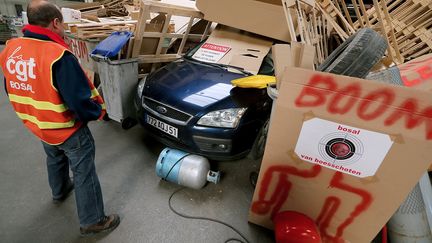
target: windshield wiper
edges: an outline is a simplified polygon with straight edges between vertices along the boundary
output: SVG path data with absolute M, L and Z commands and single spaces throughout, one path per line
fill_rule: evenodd
M 197 60 L 194 59 L 190 57 L 183 56 L 182 59 L 192 62 L 200 64 L 206 65 L 223 69 L 228 71 L 228 68 L 231 68 L 239 71 L 244 74 L 249 76 L 254 75 L 250 72 L 245 70 L 244 68 L 231 65 L 227 64 L 213 63 L 204 62 Z

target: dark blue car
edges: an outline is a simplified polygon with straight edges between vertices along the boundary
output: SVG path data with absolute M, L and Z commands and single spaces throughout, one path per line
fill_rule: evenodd
M 258 159 L 263 153 L 268 122 L 271 110 L 272 102 L 265 89 L 239 88 L 231 85 L 231 80 L 251 75 L 240 68 L 211 63 L 206 63 L 193 59 L 192 56 L 199 47 L 198 45 L 183 57 L 151 73 L 139 83 L 137 90 L 136 105 L 139 122 L 155 137 L 167 146 L 178 148 L 192 153 L 199 154 L 214 160 L 234 160 L 245 156 L 252 150 L 251 156 Z M 260 68 L 260 73 L 273 75 L 273 64 L 268 54 Z

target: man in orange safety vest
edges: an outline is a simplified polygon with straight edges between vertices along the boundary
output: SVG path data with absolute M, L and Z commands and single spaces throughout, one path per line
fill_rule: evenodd
M 47 156 L 48 179 L 52 192 L 54 203 L 59 203 L 65 200 L 74 188 L 81 235 L 86 235 L 114 230 L 119 224 L 121 220 L 117 214 L 105 215 L 101 188 L 94 164 L 95 149 L 93 137 L 87 125 L 89 121 L 100 119 L 105 114 L 104 101 L 87 77 L 75 56 L 71 53 L 63 39 L 64 32 L 62 14 L 57 6 L 45 0 L 30 1 L 27 10 L 28 24 L 23 29 L 24 37 L 10 40 L 0 55 L 0 64 L 5 77 L 5 87 L 12 105 L 17 115 L 28 129 L 41 140 Z M 69 175 L 69 167 L 73 175 L 73 183 Z

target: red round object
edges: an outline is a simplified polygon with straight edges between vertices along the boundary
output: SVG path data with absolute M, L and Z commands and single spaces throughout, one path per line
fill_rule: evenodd
M 277 213 L 273 219 L 276 243 L 322 243 L 318 228 L 313 220 L 304 214 L 292 211 L 285 211 Z
M 341 142 L 337 142 L 337 143 L 332 144 L 330 148 L 332 153 L 339 157 L 343 157 L 348 155 L 351 151 L 350 152 L 350 147 L 345 143 Z

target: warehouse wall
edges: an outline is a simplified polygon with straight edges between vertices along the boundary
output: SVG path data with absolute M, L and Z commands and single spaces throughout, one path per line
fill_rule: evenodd
M 24 11 L 26 11 L 28 0 L 0 0 L 0 11 L 1 15 L 12 16 L 17 16 L 15 5 L 20 5 L 22 6 Z M 92 2 L 88 0 L 86 1 L 85 0 L 69 1 L 55 0 L 51 0 L 51 2 L 56 3 L 59 7 L 72 3 L 81 2 Z
M 17 15 L 15 7 L 15 5 L 21 5 L 25 11 L 27 5 L 27 1 L 25 0 L 0 0 L 0 13 L 3 15 L 11 16 L 15 16 Z

